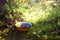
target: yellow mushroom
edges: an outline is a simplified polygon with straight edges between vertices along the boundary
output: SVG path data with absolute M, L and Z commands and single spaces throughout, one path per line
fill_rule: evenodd
M 14 25 L 17 27 L 21 27 L 22 24 L 19 22 L 18 22 Z
M 16 22 L 15 25 L 17 27 L 21 27 L 22 23 L 21 25 L 21 22 L 19 22 L 16 20 L 14 21 Z

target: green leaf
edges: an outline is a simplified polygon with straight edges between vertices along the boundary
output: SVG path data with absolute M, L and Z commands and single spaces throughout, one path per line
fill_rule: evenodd
M 48 35 L 46 34 L 42 36 L 46 39 L 48 39 Z
M 5 7 L 7 11 L 10 11 L 10 7 L 9 4 L 5 4 Z
M 58 18 L 58 26 L 60 26 L 60 22 Z

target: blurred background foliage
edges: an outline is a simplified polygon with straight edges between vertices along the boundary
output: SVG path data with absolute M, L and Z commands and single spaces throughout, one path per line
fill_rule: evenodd
M 59 40 L 60 36 L 59 32 L 60 34 L 60 1 L 59 0 L 53 1 L 55 0 L 50 1 L 44 0 L 6 0 L 6 2 L 1 0 L 0 2 L 3 2 L 5 4 L 0 4 L 0 5 L 4 5 L 0 7 L 2 7 L 3 8 L 0 8 L 4 10 L 0 10 L 1 11 L 0 14 L 0 19 L 1 17 L 0 22 L 0 40 Z M 30 31 L 24 32 L 20 32 L 14 28 L 15 20 L 16 18 L 19 22 L 20 21 L 23 19 L 23 21 L 30 22 L 34 24 L 29 30 Z

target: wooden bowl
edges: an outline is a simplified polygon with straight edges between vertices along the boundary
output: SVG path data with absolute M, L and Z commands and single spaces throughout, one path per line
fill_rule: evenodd
M 23 32 L 29 30 L 29 28 L 16 28 L 17 30 Z

